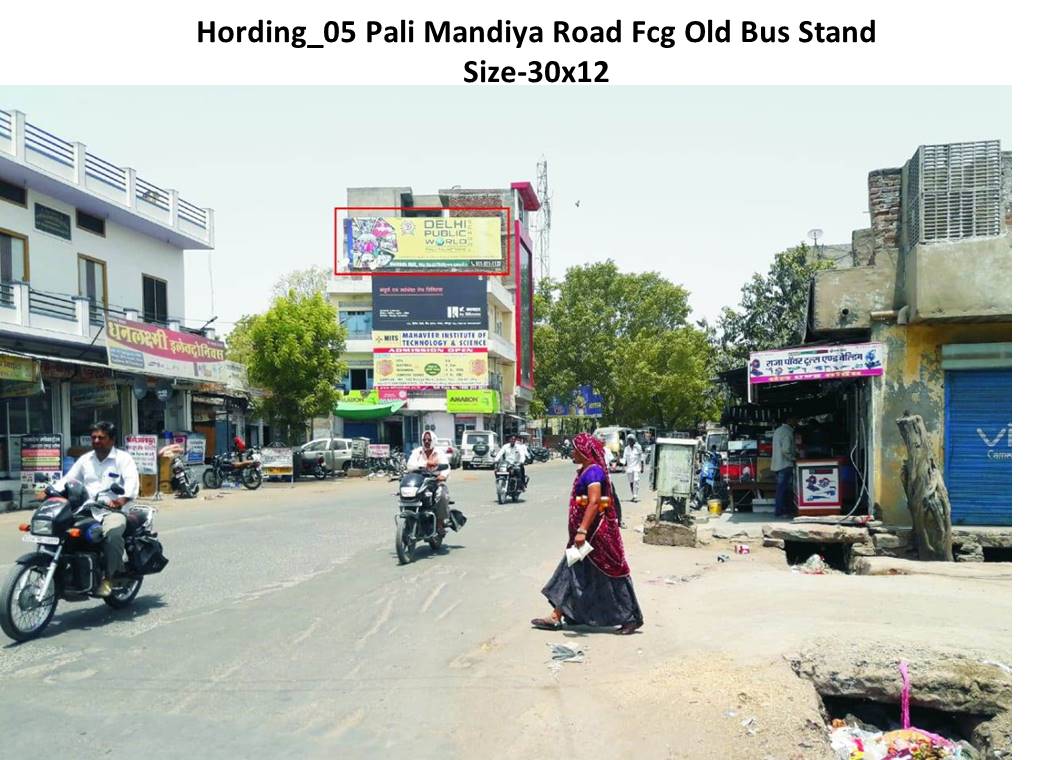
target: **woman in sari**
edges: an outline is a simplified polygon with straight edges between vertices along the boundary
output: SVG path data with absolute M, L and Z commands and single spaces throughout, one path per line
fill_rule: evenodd
M 549 617 L 531 620 L 534 627 L 546 630 L 558 630 L 566 624 L 596 627 L 619 627 L 618 632 L 625 635 L 634 633 L 644 623 L 625 556 L 618 518 L 614 505 L 616 498 L 606 464 L 603 444 L 591 434 L 579 434 L 573 441 L 573 460 L 580 466 L 572 487 L 568 517 L 569 547 L 582 548 L 589 538 L 591 550 L 587 556 L 570 567 L 564 557 L 542 591 L 554 609 Z

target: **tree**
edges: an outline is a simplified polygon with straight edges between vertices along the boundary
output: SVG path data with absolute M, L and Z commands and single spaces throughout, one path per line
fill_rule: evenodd
M 719 370 L 733 369 L 745 365 L 751 352 L 800 344 L 803 340 L 810 286 L 816 272 L 833 266 L 833 261 L 817 259 L 806 245 L 802 243 L 776 255 L 767 276 L 757 273 L 742 287 L 738 308 L 724 307 L 713 329 L 713 341 L 718 350 L 717 362 Z
M 245 315 L 238 320 L 232 330 L 225 339 L 227 360 L 241 363 L 249 368 L 252 352 L 252 347 L 250 341 L 250 331 L 252 326 L 257 319 L 257 315 Z
M 296 270 L 281 276 L 272 287 L 272 300 L 289 295 L 292 290 L 302 296 L 306 297 L 316 294 L 325 294 L 332 271 L 329 267 L 320 266 L 316 265 L 306 269 Z
M 277 297 L 269 310 L 265 314 L 254 317 L 248 331 L 251 356 L 248 375 L 252 382 L 271 391 L 271 396 L 260 401 L 261 410 L 277 429 L 286 431 L 290 439 L 298 441 L 312 417 L 329 413 L 341 394 L 336 387 L 346 370 L 340 356 L 346 335 L 344 328 L 338 324 L 336 312 L 319 293 L 304 296 L 293 290 L 288 295 Z

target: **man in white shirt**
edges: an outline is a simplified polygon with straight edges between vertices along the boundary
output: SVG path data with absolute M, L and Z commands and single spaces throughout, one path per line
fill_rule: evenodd
M 494 465 L 499 462 L 501 458 L 506 460 L 507 464 L 511 466 L 518 466 L 520 471 L 521 481 L 523 485 L 523 491 L 528 484 L 528 479 L 525 473 L 525 464 L 527 457 L 527 447 L 523 444 L 519 444 L 516 436 L 512 435 L 507 443 L 499 450 L 494 459 Z
M 447 453 L 443 450 L 435 448 L 433 433 L 428 430 L 423 433 L 421 446 L 414 449 L 407 463 L 407 471 L 436 471 L 440 487 L 435 499 L 435 508 L 438 533 L 443 536 L 446 532 L 445 523 L 448 517 L 449 496 L 446 483 L 450 470 L 450 464 Z
M 100 518 L 104 545 L 106 575 L 99 587 L 98 595 L 105 596 L 111 594 L 111 580 L 123 567 L 124 542 L 123 537 L 127 522 L 125 514 L 120 511 L 124 505 L 139 495 L 139 475 L 133 459 L 127 452 L 115 448 L 115 429 L 113 423 L 101 421 L 94 424 L 90 429 L 92 452 L 82 455 L 59 482 L 54 485 L 57 490 L 63 491 L 68 480 L 76 480 L 82 484 L 92 500 L 107 492 L 114 483 L 120 485 L 124 492 L 119 496 L 109 493 L 114 498 L 108 499 L 111 509 L 94 511 L 96 519 Z
M 772 457 L 771 468 L 776 477 L 776 484 L 774 513 L 777 518 L 793 514 L 793 481 L 796 456 L 795 441 L 795 427 L 798 421 L 796 415 L 790 414 L 779 427 L 774 430 L 772 442 Z
M 622 453 L 622 458 L 631 492 L 631 502 L 639 502 L 639 487 L 644 462 L 642 449 L 633 434 L 627 436 L 626 443 Z

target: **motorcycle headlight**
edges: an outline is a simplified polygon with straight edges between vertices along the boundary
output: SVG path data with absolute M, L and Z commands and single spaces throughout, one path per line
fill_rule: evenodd
M 417 486 L 405 486 L 400 489 L 400 497 L 407 499 L 412 499 L 416 497 L 418 490 Z
M 31 526 L 31 533 L 39 535 L 52 535 L 52 522 L 48 520 L 33 520 Z

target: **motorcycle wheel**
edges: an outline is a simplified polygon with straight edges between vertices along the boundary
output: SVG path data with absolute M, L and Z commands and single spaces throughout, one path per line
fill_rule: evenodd
M 256 490 L 261 484 L 261 476 L 258 470 L 254 468 L 249 468 L 242 474 L 243 484 L 248 490 Z
M 208 467 L 203 473 L 202 477 L 203 485 L 208 489 L 215 489 L 219 487 L 220 483 L 216 470 L 212 467 Z
M 439 551 L 443 545 L 443 536 L 437 536 L 427 541 L 432 551 L 435 552 Z
M 512 495 L 512 500 L 516 503 L 519 501 L 520 497 L 520 493 L 519 491 L 515 491 Z
M 319 466 L 314 470 L 313 474 L 316 480 L 324 480 L 328 474 L 323 466 Z
M 31 598 L 46 576 L 46 568 L 36 565 L 15 565 L 8 575 L 0 591 L 0 627 L 7 636 L 20 643 L 29 640 L 40 634 L 50 622 L 56 610 L 58 600 L 52 580 L 50 596 L 37 605 Z
M 189 491 L 191 499 L 197 496 L 200 490 L 200 484 L 197 482 L 193 482 Z
M 143 579 L 137 578 L 125 586 L 119 587 L 114 587 L 111 594 L 107 597 L 103 597 L 103 601 L 111 608 L 117 610 L 126 608 L 132 603 L 138 594 L 143 584 Z
M 414 558 L 416 541 L 413 532 L 413 525 L 411 520 L 400 519 L 396 521 L 396 535 L 395 539 L 396 551 L 400 564 L 408 564 L 412 562 Z
M 498 503 L 502 505 L 505 500 L 505 485 L 498 483 L 497 488 L 497 495 Z

